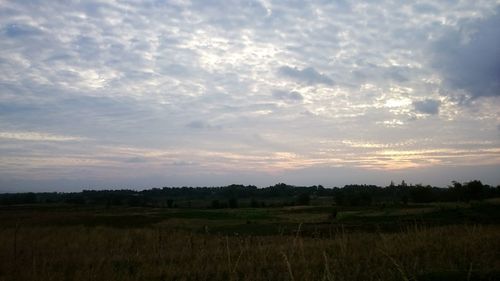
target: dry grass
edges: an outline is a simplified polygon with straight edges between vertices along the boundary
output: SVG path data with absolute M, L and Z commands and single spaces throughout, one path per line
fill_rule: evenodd
M 0 280 L 188 280 L 411 280 L 424 280 L 423 274 L 435 272 L 463 272 L 467 275 L 496 271 L 500 270 L 500 243 L 498 226 L 453 226 L 433 228 L 412 227 L 403 232 L 391 234 L 371 233 L 358 233 L 354 234 L 336 233 L 329 239 L 318 239 L 295 236 L 230 236 L 190 233 L 160 227 L 156 228 L 118 229 L 114 228 L 69 226 L 65 227 L 30 227 L 0 229 Z

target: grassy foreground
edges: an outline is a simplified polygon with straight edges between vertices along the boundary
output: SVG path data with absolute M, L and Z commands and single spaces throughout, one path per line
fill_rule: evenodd
M 312 225 L 295 221 L 313 221 L 318 226 L 323 226 L 321 209 L 309 208 L 306 213 L 296 209 L 285 210 L 281 209 L 259 211 L 253 209 L 225 210 L 215 212 L 199 210 L 192 213 L 175 210 L 170 212 L 134 209 L 99 212 L 87 210 L 44 211 L 26 208 L 22 210 L 1 210 L 0 235 L 0 280 L 220 280 L 498 280 L 500 268 L 500 225 L 493 223 L 473 224 L 428 225 L 416 222 L 404 224 L 396 231 L 367 231 L 363 228 L 351 230 L 342 227 L 368 223 L 371 218 L 378 222 L 384 217 L 388 221 L 398 221 L 386 213 L 378 217 L 372 212 L 365 211 L 366 216 L 354 216 L 358 211 L 339 212 L 339 224 L 329 224 L 330 230 L 322 235 L 314 235 L 306 230 Z M 278 224 L 293 226 L 293 231 L 284 231 L 262 235 L 217 231 L 211 229 L 239 228 L 244 230 L 238 222 L 243 219 L 249 229 Z M 82 214 L 92 215 L 97 221 L 105 215 L 110 223 L 93 225 Z M 153 218 L 144 225 L 136 224 L 137 215 Z M 423 214 L 429 214 L 429 207 L 422 208 Z M 68 217 L 79 218 L 68 224 Z M 131 224 L 126 226 L 128 216 Z M 120 223 L 112 224 L 114 218 Z

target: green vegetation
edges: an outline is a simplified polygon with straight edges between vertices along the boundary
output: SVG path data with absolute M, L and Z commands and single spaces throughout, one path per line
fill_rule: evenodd
M 155 191 L 158 197 L 143 196 L 141 204 L 128 204 L 129 197 L 142 192 L 129 191 L 120 204 L 111 204 L 110 194 L 117 195 L 112 191 L 87 191 L 82 193 L 58 194 L 47 202 L 48 194 L 32 194 L 30 204 L 5 204 L 0 207 L 0 281 L 23 280 L 421 280 L 500 280 L 500 200 L 491 196 L 496 190 L 484 190 L 475 199 L 435 202 L 413 202 L 411 192 L 420 188 L 410 189 L 408 203 L 385 196 L 395 190 L 380 188 L 351 186 L 342 191 L 317 188 L 282 188 L 273 196 L 258 196 L 258 191 L 245 193 L 230 192 L 224 196 L 215 192 L 202 198 L 181 192 L 176 196 L 162 194 L 163 190 Z M 351 198 L 367 190 L 372 200 L 361 200 L 355 204 L 336 204 L 338 193 L 344 198 Z M 433 194 L 450 192 L 431 189 Z M 216 199 L 219 205 L 213 206 Z

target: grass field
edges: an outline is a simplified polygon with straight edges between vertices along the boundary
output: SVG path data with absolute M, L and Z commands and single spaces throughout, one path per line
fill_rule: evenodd
M 69 205 L 10 206 L 0 208 L 0 280 L 250 280 L 500 280 L 500 203 L 493 201 L 467 204 L 430 204 L 399 206 L 378 206 L 337 209 L 332 206 L 301 206 L 277 208 L 207 209 L 128 208 L 80 207 Z M 335 219 L 331 215 L 335 208 L 338 212 Z

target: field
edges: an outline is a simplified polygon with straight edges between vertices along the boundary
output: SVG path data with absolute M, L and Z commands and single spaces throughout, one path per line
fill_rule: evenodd
M 492 200 L 484 202 L 416 204 L 388 206 L 383 205 L 364 207 L 337 207 L 320 203 L 306 206 L 262 208 L 208 209 L 85 206 L 57 204 L 5 206 L 0 208 L 0 280 L 230 280 L 500 280 L 500 202 Z

